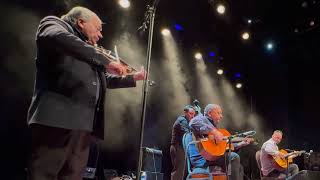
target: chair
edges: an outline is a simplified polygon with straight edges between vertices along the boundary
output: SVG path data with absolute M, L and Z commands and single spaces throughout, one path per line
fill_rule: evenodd
M 187 153 L 189 153 L 188 149 L 190 144 L 194 144 L 198 143 L 196 141 L 192 141 L 192 133 L 190 132 L 186 133 L 185 133 L 182 140 L 183 142 L 183 146 L 185 153 L 185 158 L 187 162 L 187 166 L 188 174 L 186 180 L 226 180 L 226 175 L 225 173 L 220 171 L 215 171 L 211 172 L 210 173 L 209 168 L 203 169 L 205 168 L 193 168 L 190 161 L 189 154 Z
M 255 156 L 258 168 L 259 168 L 260 179 L 263 180 L 281 180 L 281 179 L 273 177 L 263 177 L 263 175 L 261 169 L 261 163 L 260 158 L 261 150 L 260 150 L 256 152 Z

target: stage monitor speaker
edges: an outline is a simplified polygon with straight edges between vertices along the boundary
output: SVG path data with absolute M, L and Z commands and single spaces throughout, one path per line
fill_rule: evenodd
M 288 178 L 287 180 L 320 180 L 320 171 L 315 171 L 303 170 L 301 171 L 297 174 Z
M 152 172 L 146 171 L 142 171 L 141 174 L 141 180 L 163 180 L 163 173 Z
M 142 171 L 145 171 L 159 173 L 161 172 L 162 160 L 162 151 L 160 150 L 149 148 L 145 147 L 144 149 L 143 147 L 143 152 L 142 167 Z

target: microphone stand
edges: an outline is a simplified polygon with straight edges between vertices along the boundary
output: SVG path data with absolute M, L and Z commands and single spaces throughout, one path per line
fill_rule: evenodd
M 231 157 L 230 159 L 231 155 L 231 146 L 232 142 L 230 141 L 235 137 L 233 136 L 229 136 L 228 139 L 228 148 L 229 146 L 228 151 L 228 158 L 227 156 L 228 160 L 228 165 L 226 165 L 227 171 L 227 179 L 230 180 L 231 180 L 231 173 L 232 175 L 231 166 Z
M 153 32 L 156 7 L 160 0 L 155 0 L 152 6 L 147 5 L 147 10 L 145 13 L 145 18 L 142 26 L 143 32 L 147 27 L 148 22 L 150 26 L 149 28 L 148 39 L 147 55 L 146 60 L 146 80 L 144 81 L 143 88 L 143 98 L 142 96 L 143 101 L 141 119 L 140 136 L 139 151 L 139 155 L 137 173 L 137 180 L 140 180 L 141 175 L 142 163 L 142 158 L 143 152 L 142 150 L 143 146 L 144 128 L 146 112 L 146 106 L 148 90 L 149 75 L 150 65 L 151 56 L 152 42 Z
M 289 175 L 289 157 L 290 156 L 286 157 L 287 168 L 286 169 L 286 179 L 288 179 Z

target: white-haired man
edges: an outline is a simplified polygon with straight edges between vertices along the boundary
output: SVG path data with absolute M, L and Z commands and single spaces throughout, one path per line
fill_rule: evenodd
M 113 62 L 105 58 L 103 54 L 99 53 L 94 46 L 102 37 L 102 22 L 96 14 L 87 8 L 81 7 L 75 7 L 61 18 L 53 16 L 48 16 L 41 20 L 36 35 L 37 55 L 35 63 L 37 68 L 33 98 L 28 113 L 28 123 L 31 129 L 32 135 L 32 144 L 30 161 L 28 167 L 28 172 L 29 180 L 81 180 L 84 168 L 87 162 L 90 143 L 93 137 L 92 134 L 100 138 L 104 138 L 104 95 L 107 88 L 135 87 L 136 81 L 145 79 L 145 73 L 143 69 L 133 75 L 123 76 L 118 76 L 106 73 L 106 71 L 118 72 L 118 74 L 122 75 L 124 70 L 119 63 Z
M 220 131 L 218 131 L 217 126 L 221 121 L 223 117 L 222 110 L 220 106 L 216 104 L 208 104 L 204 110 L 204 115 L 200 115 L 196 116 L 190 121 L 189 125 L 194 135 L 197 139 L 204 136 L 211 138 L 215 138 L 213 140 L 219 141 L 223 141 L 224 137 Z M 226 169 L 225 164 L 225 160 L 224 156 L 213 161 L 208 161 L 203 158 L 200 154 L 198 149 L 196 145 L 191 144 L 188 149 L 189 159 L 190 157 L 191 163 L 193 168 L 209 168 L 213 165 L 217 165 Z M 236 152 L 231 152 L 230 158 L 231 160 L 231 180 L 239 180 L 243 179 L 243 175 L 241 172 L 240 156 Z M 233 144 L 236 149 L 249 144 L 249 141 L 245 141 Z M 213 135 L 213 137 L 209 137 L 209 135 Z M 186 137 L 191 140 L 190 137 Z
M 299 167 L 295 164 L 290 164 L 288 168 L 288 173 L 287 171 L 286 173 L 286 169 L 280 168 L 276 165 L 272 156 L 277 156 L 283 158 L 284 154 L 283 153 L 279 151 L 277 144 L 281 143 L 283 133 L 279 130 L 275 130 L 273 133 L 272 137 L 262 145 L 261 149 L 260 158 L 261 165 L 261 169 L 263 176 L 270 177 L 275 177 L 281 179 L 285 179 L 287 172 L 290 177 L 291 176 L 298 173 L 299 171 Z

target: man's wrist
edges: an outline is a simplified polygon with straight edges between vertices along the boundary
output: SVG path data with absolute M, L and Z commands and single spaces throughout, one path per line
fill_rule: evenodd
M 133 74 L 133 79 L 134 81 L 138 81 L 139 79 L 138 80 L 138 75 L 137 74 Z

